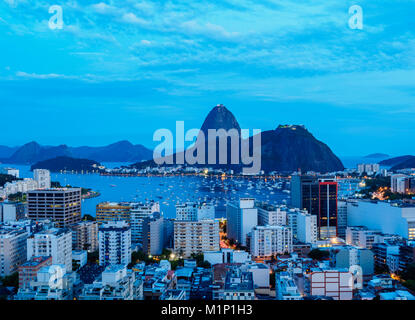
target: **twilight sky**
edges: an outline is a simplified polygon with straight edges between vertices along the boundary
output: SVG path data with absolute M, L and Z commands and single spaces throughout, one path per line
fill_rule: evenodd
M 221 102 L 234 113 L 242 128 L 267 130 L 276 128 L 280 124 L 303 124 L 320 140 L 326 143 L 340 156 L 384 152 L 392 155 L 415 154 L 415 0 L 354 0 L 227 0 L 215 1 L 199 0 L 141 1 L 137 0 L 91 1 L 0 0 L 0 145 L 18 145 L 34 140 L 42 144 L 102 145 L 125 139 L 151 147 L 157 145 L 152 139 L 154 131 L 160 128 L 175 129 L 175 120 L 184 120 L 186 129 L 199 128 L 210 109 Z M 352 4 L 363 7 L 364 30 L 350 29 L 349 24 L 349 8 Z M 51 15 L 48 11 L 51 5 L 61 5 L 63 10 L 63 28 L 52 30 L 48 25 Z

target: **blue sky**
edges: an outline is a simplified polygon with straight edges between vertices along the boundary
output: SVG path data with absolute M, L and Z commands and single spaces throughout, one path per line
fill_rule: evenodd
M 157 145 L 152 140 L 153 132 L 160 128 L 174 129 L 176 120 L 184 120 L 186 129 L 199 128 L 211 107 L 223 103 L 234 113 L 242 128 L 274 129 L 280 124 L 303 124 L 320 140 L 324 141 L 339 155 L 363 155 L 374 152 L 385 152 L 393 155 L 414 154 L 415 120 L 415 0 L 375 1 L 294 0 L 150 1 L 89 1 L 0 0 L 0 114 L 1 124 L 0 145 L 18 145 L 33 140 L 43 144 L 102 145 L 125 139 L 151 147 Z M 62 5 L 64 25 L 62 29 L 50 30 L 47 24 L 51 16 L 47 11 L 51 5 Z M 353 4 L 363 8 L 364 30 L 349 29 L 349 8 Z

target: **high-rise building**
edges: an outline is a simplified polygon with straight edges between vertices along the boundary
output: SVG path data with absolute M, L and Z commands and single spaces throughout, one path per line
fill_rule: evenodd
M 287 212 L 288 208 L 284 205 L 280 206 L 276 206 L 269 204 L 265 202 L 257 202 L 256 207 L 258 210 L 258 225 L 264 225 L 262 226 L 271 225 L 287 225 Z
M 35 190 L 27 193 L 28 211 L 28 218 L 35 220 L 49 219 L 55 222 L 58 227 L 67 227 L 81 221 L 81 188 L 59 188 L 57 189 Z
M 38 188 L 41 189 L 50 189 L 51 187 L 51 180 L 50 171 L 45 169 L 34 169 L 33 173 L 34 177 L 34 179 L 38 184 Z
M 104 223 L 115 221 L 125 221 L 130 224 L 131 216 L 131 212 L 132 204 L 127 202 L 118 203 L 114 202 L 104 202 L 100 203 L 96 206 L 96 220 L 98 223 L 100 225 Z
M 187 202 L 185 203 L 176 205 L 176 219 L 182 221 L 196 221 L 205 219 L 210 220 L 215 218 L 215 209 L 213 205 L 206 203 Z
M 142 244 L 143 240 L 143 227 L 144 219 L 151 217 L 155 213 L 160 211 L 160 206 L 158 202 L 151 201 L 146 203 L 135 203 L 131 205 L 130 215 L 131 235 L 132 239 L 132 243 Z
M 317 220 L 317 216 L 309 214 L 306 211 L 296 210 L 297 222 L 296 233 L 296 237 L 300 242 L 305 243 L 309 243 L 313 244 L 317 242 L 318 236 Z
M 203 220 L 211 220 L 215 219 L 215 207 L 213 204 L 209 203 L 200 203 L 199 205 L 198 203 L 197 219 L 198 221 Z
M 219 250 L 219 244 L 220 240 L 219 231 L 219 222 L 216 220 L 202 220 L 200 221 L 175 221 L 174 226 L 174 248 L 175 252 L 185 257 L 189 257 L 194 253 L 201 253 L 205 251 L 215 251 Z
M 177 204 L 176 207 L 176 220 L 181 221 L 197 221 L 197 204 L 193 202 L 187 202 L 183 204 Z
M 338 201 L 338 219 L 337 223 L 338 227 L 337 226 L 338 237 L 344 239 L 346 238 L 347 220 L 347 201 L 343 200 L 339 200 L 341 201 Z
M 26 231 L 22 229 L 16 229 L 12 228 L 0 227 L 0 277 L 8 276 L 13 273 L 17 271 L 19 266 L 26 261 L 26 251 L 27 245 L 26 243 L 28 235 Z
M 71 225 L 73 245 L 73 250 L 85 250 L 89 252 L 93 252 L 98 250 L 98 223 L 95 221 L 82 221 L 72 226 Z
M 52 264 L 58 264 L 65 265 L 67 273 L 72 271 L 72 232 L 66 228 L 50 228 L 34 234 L 33 236 L 27 239 L 27 260 L 29 260 L 35 256 L 52 256 Z
M 241 198 L 239 203 L 228 203 L 226 208 L 227 222 L 227 237 L 236 241 L 244 246 L 247 244 L 247 237 L 248 233 L 252 230 L 252 228 L 258 225 L 258 208 L 255 207 L 255 199 L 245 198 Z
M 26 205 L 22 203 L 12 202 L 2 202 L 4 203 L 0 203 L 0 222 L 6 223 L 11 222 L 19 221 L 25 217 L 26 211 L 27 206 Z
M 318 215 L 319 209 L 319 191 L 318 178 L 314 176 L 293 175 L 291 179 L 291 203 L 294 208 L 298 208 L 303 210 L 307 210 L 311 214 Z
M 131 262 L 131 229 L 129 225 L 124 221 L 118 221 L 114 222 L 108 222 L 104 224 L 99 227 L 99 259 L 100 265 L 105 265 L 128 264 Z
M 320 239 L 325 239 L 333 237 L 337 237 L 337 222 L 338 218 L 337 195 L 337 182 L 332 179 L 319 178 L 314 176 L 309 176 L 293 175 L 291 179 L 291 196 L 292 206 L 308 211 L 311 215 L 317 215 L 318 230 Z
M 174 246 L 174 225 L 175 219 L 172 219 L 164 218 L 164 224 L 163 222 L 164 232 L 163 230 L 164 238 L 164 248 L 173 248 Z
M 142 232 L 143 236 L 142 241 L 142 247 L 143 251 L 150 255 L 159 255 L 162 253 L 164 242 L 164 220 L 160 213 L 156 212 L 149 216 L 144 218 L 142 226 Z
M 278 254 L 291 253 L 293 250 L 293 245 L 292 232 L 289 227 L 281 226 L 256 226 L 251 230 L 250 252 L 253 257 L 262 258 L 269 258 Z
M 334 237 L 337 237 L 338 208 L 337 203 L 337 182 L 331 180 L 325 179 L 319 181 L 319 212 L 318 217 L 319 235 L 320 239 L 326 239 Z

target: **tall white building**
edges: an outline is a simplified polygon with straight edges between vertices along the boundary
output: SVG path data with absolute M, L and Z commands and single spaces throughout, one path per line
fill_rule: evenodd
M 143 241 L 143 227 L 144 219 L 151 217 L 155 212 L 160 212 L 160 206 L 158 202 L 151 201 L 146 203 L 135 203 L 131 205 L 130 216 L 131 234 L 132 242 L 141 244 Z
M 123 221 L 116 221 L 103 224 L 99 229 L 99 233 L 98 237 L 99 241 L 99 259 L 100 265 L 104 265 L 129 264 L 131 261 L 131 229 L 127 222 Z
M 247 234 L 251 232 L 252 228 L 258 225 L 258 210 L 255 206 L 255 199 L 249 198 L 241 198 L 239 203 L 228 203 L 226 208 L 227 218 L 227 234 L 228 238 L 236 241 L 245 246 L 247 242 Z
M 283 205 L 281 206 L 276 206 L 265 203 L 261 203 L 257 202 L 256 207 L 258 210 L 258 225 L 287 225 L 287 207 Z
M 257 226 L 252 229 L 251 233 L 250 250 L 251 255 L 255 257 L 268 258 L 278 254 L 290 253 L 293 251 L 292 232 L 289 227 L 281 226 Z
M 317 220 L 317 216 L 309 214 L 303 211 L 297 211 L 297 238 L 300 242 L 313 244 L 317 242 L 318 235 Z
M 217 220 L 202 220 L 200 221 L 175 221 L 174 226 L 174 248 L 175 252 L 184 256 L 185 257 L 189 257 L 194 253 L 201 253 L 205 251 L 218 251 L 220 246 L 219 223 Z
M 295 208 L 296 209 L 289 209 L 287 216 L 287 224 L 291 229 L 293 234 L 293 238 L 294 238 L 301 242 L 306 243 L 316 243 L 318 238 L 317 216 L 310 214 L 306 211 Z
M 202 204 L 198 204 L 197 219 L 198 221 L 203 220 L 211 220 L 215 219 L 215 208 L 213 204 L 207 203 L 200 203 Z
M 187 202 L 183 204 L 177 204 L 176 207 L 176 220 L 183 221 L 197 221 L 197 204 L 193 202 Z
M 213 205 L 208 203 L 203 203 L 188 202 L 176 205 L 176 219 L 182 221 L 197 221 L 206 219 L 211 220 L 215 218 L 215 209 Z
M 1 227 L 0 230 L 0 276 L 2 277 L 7 276 L 17 271 L 19 266 L 26 261 L 26 253 L 27 243 L 26 243 L 28 234 L 22 229 L 15 229 L 11 228 Z
M 34 177 L 34 180 L 37 182 L 39 190 L 40 189 L 50 189 L 51 187 L 51 180 L 50 171 L 45 169 L 34 169 L 33 173 Z
M 52 256 L 52 264 L 60 264 L 65 265 L 67 273 L 72 271 L 72 233 L 69 229 L 63 228 L 51 228 L 34 234 L 33 236 L 27 239 L 27 260 L 30 260 L 34 256 Z

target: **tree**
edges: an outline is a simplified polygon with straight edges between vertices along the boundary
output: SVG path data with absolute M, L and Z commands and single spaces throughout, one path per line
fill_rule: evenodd
M 87 221 L 94 221 L 96 220 L 95 217 L 92 216 L 88 214 L 85 214 L 83 217 L 84 220 Z
M 389 271 L 389 267 L 386 265 L 376 265 L 374 269 L 375 274 L 387 274 L 391 273 Z
M 271 289 L 275 289 L 275 286 L 276 282 L 275 284 L 276 279 L 276 275 L 274 271 L 272 272 L 271 272 L 269 277 L 270 279 L 270 285 Z
M 80 265 L 78 261 L 74 260 L 72 260 L 72 267 L 73 271 L 78 271 L 78 270 L 80 267 Z
M 330 255 L 329 251 L 325 251 L 318 249 L 313 249 L 308 253 L 308 257 L 312 258 L 311 259 L 320 261 L 325 259 L 329 257 Z
M 211 264 L 207 261 L 204 260 L 204 256 L 203 253 L 199 253 L 195 254 L 195 253 L 191 255 L 191 258 L 196 260 L 196 261 L 198 267 L 206 268 L 210 268 L 211 266 Z
M 18 272 L 16 272 L 8 276 L 1 278 L 0 277 L 0 281 L 4 287 L 13 287 L 18 288 L 19 286 L 19 277 Z
M 87 257 L 88 262 L 93 263 L 97 263 L 98 260 L 99 262 L 99 251 L 95 251 L 93 252 L 88 252 Z

